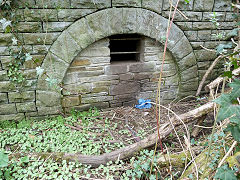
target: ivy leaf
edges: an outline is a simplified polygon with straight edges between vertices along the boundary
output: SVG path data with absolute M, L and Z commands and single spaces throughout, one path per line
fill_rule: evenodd
M 14 37 L 12 39 L 12 43 L 13 45 L 17 45 L 18 40 Z
M 191 1 L 189 0 L 185 0 L 186 3 L 189 3 Z
M 2 23 L 2 28 L 5 32 L 5 29 L 9 26 L 11 26 L 11 21 L 9 21 L 4 18 L 3 17 L 0 21 L 1 25 Z
M 231 99 L 233 100 L 239 97 L 240 97 L 240 80 L 236 79 L 231 83 L 228 85 L 233 88 L 233 89 L 230 95 L 231 95 Z
M 217 172 L 214 177 L 215 179 L 226 180 L 237 180 L 237 178 L 234 174 L 234 171 L 229 168 L 225 165 L 226 166 L 223 166 L 219 168 L 218 168 Z
M 227 32 L 227 38 L 233 37 L 238 35 L 238 32 L 240 28 L 236 28 L 232 29 L 228 34 Z
M 40 76 L 43 74 L 44 70 L 44 69 L 39 66 L 37 68 L 36 66 L 37 75 Z
M 25 56 L 25 61 L 29 61 L 32 60 L 32 55 L 31 57 L 30 53 L 26 53 Z
M 217 54 L 219 54 L 225 51 L 224 50 L 224 49 L 228 49 L 232 48 L 232 43 L 230 42 L 226 44 L 219 44 L 216 48 Z
M 221 107 L 218 113 L 218 118 L 217 120 L 218 122 L 223 120 L 233 115 L 238 114 L 240 113 L 240 105 L 229 105 L 227 106 Z
M 240 126 L 238 125 L 233 125 L 229 124 L 225 130 L 228 131 L 230 131 L 233 137 L 236 141 L 240 142 Z
M 1 151 L 0 154 L 0 168 L 8 166 L 9 159 L 8 155 Z
M 230 118 L 230 122 L 233 123 L 240 125 L 240 116 L 238 115 L 235 116 Z

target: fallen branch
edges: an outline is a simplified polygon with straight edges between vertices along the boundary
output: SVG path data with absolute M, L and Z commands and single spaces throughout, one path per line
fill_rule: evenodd
M 208 76 L 213 69 L 215 67 L 219 60 L 220 60 L 224 57 L 222 55 L 220 56 L 218 56 L 213 62 L 204 75 L 200 83 L 196 93 L 196 96 L 199 96 L 202 88 Z
M 224 79 L 224 77 L 219 77 L 213 81 L 209 84 L 205 86 L 205 90 L 208 92 L 212 89 L 214 88 L 221 83 Z M 234 70 L 233 69 L 232 74 L 236 75 L 240 74 L 240 68 L 238 68 Z
M 158 139 L 158 135 L 157 130 L 156 132 L 150 135 L 146 138 L 140 141 L 109 153 L 105 153 L 98 156 L 96 155 L 84 155 L 77 153 L 60 153 L 56 152 L 50 153 L 46 152 L 40 153 L 29 153 L 31 154 L 26 153 L 20 154 L 22 153 L 13 154 L 10 156 L 19 156 L 25 154 L 25 155 L 41 157 L 46 159 L 50 156 L 54 159 L 58 161 L 59 160 L 76 161 L 83 164 L 91 165 L 94 167 L 96 167 L 102 164 L 105 164 L 110 161 L 114 161 L 121 160 L 129 158 L 133 156 L 141 150 L 148 147 L 153 146 L 156 142 L 157 137 Z M 182 122 L 187 123 L 191 122 L 195 120 L 212 111 L 214 106 L 214 102 L 210 102 L 200 107 L 183 114 L 180 115 L 176 117 L 176 116 L 172 117 L 171 120 L 172 121 L 174 126 L 176 127 L 177 126 L 182 125 Z M 172 132 L 173 128 L 174 127 L 170 124 L 172 123 L 165 123 L 159 128 L 160 136 L 164 139 Z M 178 121 L 180 117 L 181 121 Z

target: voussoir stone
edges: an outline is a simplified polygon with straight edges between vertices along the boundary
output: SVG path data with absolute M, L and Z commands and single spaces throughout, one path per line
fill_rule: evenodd
M 136 23 L 137 12 L 135 8 L 123 8 L 122 27 L 123 25 L 123 33 L 136 33 L 137 24 Z
M 193 52 L 191 52 L 191 53 L 178 62 L 178 65 L 181 70 L 184 70 L 189 68 L 197 64 L 196 58 Z
M 64 31 L 54 43 L 51 48 L 51 52 L 52 52 L 67 63 L 73 62 L 72 61 L 73 59 L 78 53 L 81 49 L 79 45 L 76 42 L 69 34 L 67 31 Z
M 66 30 L 72 37 L 83 50 L 85 48 L 94 42 L 95 40 L 93 34 L 93 32 L 91 32 L 88 24 L 85 18 L 82 18 L 73 24 Z
M 93 35 L 96 41 L 104 37 L 106 37 L 110 35 L 110 31 L 109 16 L 111 16 L 112 15 L 108 14 L 106 10 L 103 10 L 90 15 L 86 16 L 87 23 L 89 26 L 91 30 L 92 33 L 93 31 Z
M 193 51 L 192 48 L 192 47 L 188 40 L 184 35 L 182 38 L 182 40 L 181 38 L 172 50 L 172 52 L 173 56 L 177 59 L 175 60 L 179 60 L 191 53 Z

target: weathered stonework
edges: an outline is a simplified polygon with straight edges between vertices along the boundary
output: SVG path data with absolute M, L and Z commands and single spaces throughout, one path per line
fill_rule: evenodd
M 7 76 L 8 65 L 11 60 L 7 46 L 11 43 L 12 35 L 0 30 L 0 120 L 20 120 L 25 117 L 42 119 L 48 115 L 54 115 L 63 110 L 68 112 L 73 107 L 78 110 L 85 110 L 92 106 L 103 108 L 134 104 L 138 98 L 154 98 L 162 60 L 164 39 L 168 23 L 169 9 L 169 0 L 103 0 L 99 1 L 79 0 L 54 0 L 50 1 L 34 0 L 14 0 L 13 2 L 19 9 L 16 13 L 19 23 L 16 27 L 19 32 L 19 38 L 23 40 L 25 49 L 35 58 L 40 59 L 36 64 L 29 61 L 24 63 L 23 69 L 27 79 L 26 86 L 21 92 L 10 82 Z M 216 11 L 219 24 L 219 32 L 227 33 L 234 28 L 231 5 L 232 0 L 193 0 L 188 4 L 181 0 L 178 7 L 187 18 L 177 12 L 170 33 L 165 64 L 163 68 L 164 85 L 161 90 L 161 98 L 166 103 L 176 98 L 180 98 L 189 95 L 194 95 L 199 81 L 217 54 L 201 49 L 200 45 L 209 48 L 215 48 L 218 44 L 212 34 L 216 33 L 215 27 L 209 22 L 212 13 Z M 120 66 L 110 64 L 109 36 L 115 34 L 140 34 L 144 39 L 141 62 Z M 36 66 L 43 67 L 52 78 L 56 78 L 59 83 L 65 83 L 62 91 L 50 87 L 45 81 L 46 77 L 36 77 Z M 209 78 L 217 77 L 219 69 L 216 69 Z M 230 40 L 221 39 L 221 43 L 226 43 Z M 178 0 L 173 0 L 174 5 Z

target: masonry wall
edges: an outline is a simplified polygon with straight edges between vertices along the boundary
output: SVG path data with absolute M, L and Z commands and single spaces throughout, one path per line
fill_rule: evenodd
M 122 61 L 114 64 L 110 64 L 110 58 L 109 39 L 107 38 L 101 40 L 91 45 L 80 53 L 73 61 L 66 74 L 64 80 L 62 105 L 65 112 L 69 112 L 73 108 L 77 110 L 84 110 L 94 106 L 100 108 L 104 108 L 124 106 L 131 106 L 137 103 L 137 99 L 143 98 L 155 100 L 159 74 L 161 67 L 161 61 L 163 54 L 163 46 L 154 40 L 143 36 L 141 39 L 142 56 L 138 62 L 126 62 Z M 179 77 L 176 70 L 175 60 L 169 51 L 167 51 L 166 58 L 163 69 L 163 82 L 161 92 L 161 99 L 163 103 L 167 103 L 177 98 Z
M 56 114 L 57 110 L 54 106 L 44 107 L 37 105 L 36 98 L 37 96 L 44 100 L 49 96 L 40 95 L 36 90 L 37 84 L 37 78 L 35 68 L 41 64 L 46 56 L 48 50 L 64 30 L 77 20 L 90 14 L 93 14 L 103 9 L 111 8 L 132 7 L 146 9 L 155 12 L 164 17 L 168 18 L 169 11 L 168 0 L 103 0 L 99 1 L 95 0 L 23 0 L 19 1 L 15 0 L 14 3 L 18 9 L 15 14 L 19 22 L 16 28 L 19 32 L 19 38 L 23 40 L 26 50 L 30 52 L 33 57 L 39 59 L 38 65 L 28 61 L 24 64 L 23 71 L 26 76 L 27 80 L 23 90 L 21 91 L 10 82 L 7 73 L 8 68 L 7 66 L 11 59 L 7 47 L 10 43 L 13 36 L 9 33 L 3 33 L 1 27 L 0 40 L 0 120 L 10 119 L 15 120 L 19 120 L 26 117 L 44 117 L 47 115 Z M 190 4 L 186 4 L 181 0 L 179 7 L 182 13 L 186 15 L 187 19 L 177 12 L 174 23 L 184 32 L 190 42 L 197 60 L 197 74 L 199 81 L 216 55 L 214 52 L 210 52 L 202 49 L 200 44 L 207 48 L 215 48 L 218 43 L 212 35 L 217 32 L 214 26 L 209 20 L 213 11 L 217 12 L 220 25 L 219 31 L 226 33 L 233 29 L 234 25 L 231 9 L 231 0 L 191 0 Z M 183 96 L 192 95 L 198 85 L 196 85 L 188 92 L 184 92 Z M 210 78 L 217 76 L 218 67 Z M 221 42 L 226 42 L 230 40 L 222 39 Z M 101 73 L 100 69 L 95 71 L 95 73 Z M 72 70 L 70 68 L 68 72 Z M 194 77 L 193 82 L 195 82 Z

